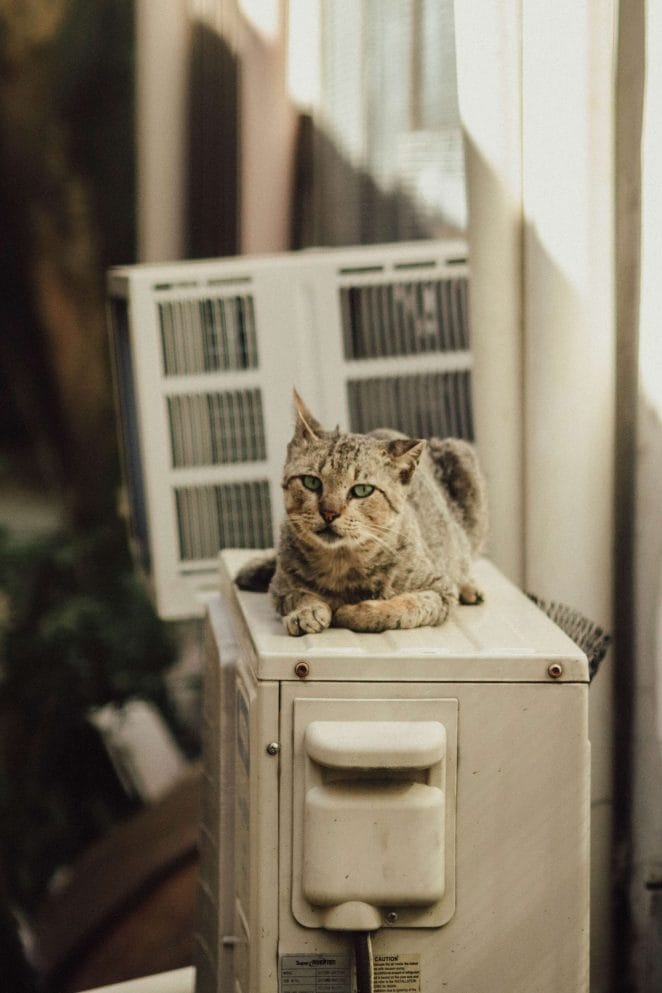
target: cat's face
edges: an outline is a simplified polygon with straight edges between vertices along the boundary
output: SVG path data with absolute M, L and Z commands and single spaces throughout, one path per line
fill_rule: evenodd
M 392 534 L 407 497 L 407 489 L 424 443 L 405 439 L 386 441 L 363 435 L 324 431 L 302 404 L 297 406 L 297 425 L 288 449 L 283 482 L 288 519 L 300 540 L 310 547 L 333 549 L 384 545 Z

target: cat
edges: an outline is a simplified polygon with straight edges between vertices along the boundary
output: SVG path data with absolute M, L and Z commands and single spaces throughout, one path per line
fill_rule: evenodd
M 364 633 L 442 624 L 457 603 L 479 604 L 484 597 L 471 578 L 471 562 L 483 549 L 488 530 L 485 485 L 472 445 L 456 438 L 413 439 L 385 428 L 364 435 L 325 430 L 294 391 L 295 427 L 285 458 L 283 485 L 286 514 L 276 555 L 249 562 L 234 579 L 242 589 L 267 588 L 290 636 L 317 633 L 333 625 Z

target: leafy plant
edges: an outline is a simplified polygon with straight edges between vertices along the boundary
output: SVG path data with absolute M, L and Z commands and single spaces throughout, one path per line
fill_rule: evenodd
M 179 728 L 176 714 L 163 676 L 176 657 L 173 644 L 131 568 L 121 525 L 117 522 L 91 533 L 60 533 L 19 546 L 0 534 L 0 849 L 9 895 L 28 911 L 40 899 L 56 867 L 71 861 L 84 845 L 133 808 L 133 801 L 122 792 L 104 751 L 86 718 L 90 709 L 111 702 L 119 704 L 138 696 L 158 706 L 177 735 Z

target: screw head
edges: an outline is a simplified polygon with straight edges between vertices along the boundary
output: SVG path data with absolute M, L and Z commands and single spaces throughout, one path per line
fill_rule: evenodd
M 305 660 L 301 659 L 296 662 L 294 667 L 294 671 L 297 677 L 302 679 L 308 677 L 310 670 L 310 664 Z
M 278 742 L 274 741 L 266 745 L 266 750 L 268 754 L 274 756 L 278 754 L 280 750 L 280 746 Z
M 386 916 L 387 923 L 391 924 L 395 924 L 398 919 L 398 914 L 394 911 L 390 911 Z
M 550 663 L 547 670 L 549 676 L 553 679 L 559 679 L 563 674 L 563 667 L 560 663 L 556 662 L 554 663 Z

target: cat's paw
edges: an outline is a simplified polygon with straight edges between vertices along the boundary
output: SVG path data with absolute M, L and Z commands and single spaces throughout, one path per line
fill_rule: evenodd
M 346 628 L 359 632 L 382 632 L 386 630 L 410 629 L 428 625 L 439 625 L 447 618 L 451 604 L 443 599 L 437 592 L 430 590 L 402 594 L 386 600 L 378 600 L 362 601 L 356 604 L 346 604 L 339 607 L 333 615 L 333 626 Z
M 484 593 L 472 581 L 468 581 L 460 587 L 459 594 L 459 602 L 464 605 L 476 605 L 481 604 L 484 600 Z
M 332 614 L 330 607 L 323 600 L 294 609 L 284 617 L 284 624 L 289 635 L 300 636 L 305 634 L 318 633 L 330 626 Z
M 393 627 L 392 612 L 386 607 L 384 601 L 362 601 L 356 604 L 346 604 L 339 607 L 333 614 L 333 626 L 364 633 L 378 633 Z

